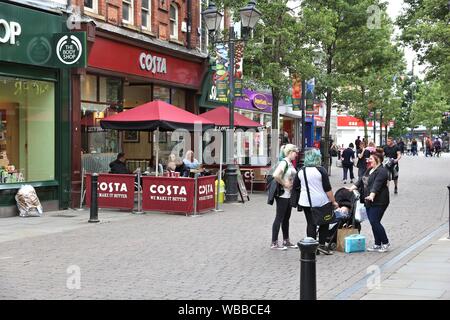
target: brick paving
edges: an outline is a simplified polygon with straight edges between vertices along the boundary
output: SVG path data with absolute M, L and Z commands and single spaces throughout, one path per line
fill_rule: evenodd
M 17 217 L 0 219 L 0 299 L 264 299 L 299 299 L 299 250 L 289 250 L 285 252 L 269 250 L 271 229 L 275 208 L 267 205 L 265 194 L 253 194 L 250 202 L 243 204 L 226 204 L 222 213 L 208 213 L 198 217 L 152 213 L 142 215 L 105 211 L 100 213 L 101 224 L 87 224 L 88 212 L 67 211 L 63 214 L 76 216 L 64 218 L 47 214 L 47 217 L 22 219 Z M 348 255 L 340 253 L 330 256 L 318 256 L 317 269 L 318 299 L 332 299 L 366 275 L 367 266 L 383 264 L 448 220 L 448 192 L 446 187 L 450 181 L 450 156 L 441 158 L 407 157 L 400 162 L 400 182 L 398 196 L 391 192 L 392 200 L 383 220 L 393 247 L 390 253 L 361 253 Z M 291 239 L 296 242 L 305 236 L 306 224 L 303 213 L 293 211 L 291 219 Z M 79 266 L 81 274 L 81 289 L 68 289 L 66 283 L 71 275 L 67 273 L 67 268 L 74 265 Z M 340 187 L 341 169 L 333 168 L 331 177 L 334 191 Z M 372 244 L 371 228 L 365 221 L 362 232 Z

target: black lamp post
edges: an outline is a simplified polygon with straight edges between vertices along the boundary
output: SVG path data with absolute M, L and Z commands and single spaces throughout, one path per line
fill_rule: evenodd
M 228 145 L 227 149 L 228 153 L 227 160 L 226 179 L 227 183 L 226 192 L 226 202 L 236 202 L 238 199 L 238 192 L 236 167 L 234 163 L 234 102 L 235 98 L 234 93 L 234 66 L 235 44 L 236 42 L 245 40 L 245 38 L 241 39 L 236 39 L 233 25 L 231 25 L 229 29 L 229 35 L 227 40 L 221 41 L 211 41 L 214 43 L 228 43 L 228 57 L 229 93 L 228 100 L 229 116 Z M 256 7 L 256 3 L 254 0 L 250 0 L 246 6 L 239 10 L 241 19 L 241 24 L 243 29 L 248 32 L 255 27 L 261 16 L 261 12 Z M 218 31 L 223 14 L 220 13 L 214 3 L 210 2 L 208 8 L 201 13 L 209 32 L 214 35 L 214 33 Z

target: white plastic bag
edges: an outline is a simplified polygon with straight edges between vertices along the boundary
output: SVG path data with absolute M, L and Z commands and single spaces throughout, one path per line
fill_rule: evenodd
M 23 185 L 16 194 L 15 198 L 19 212 L 21 217 L 41 216 L 43 212 L 43 209 L 35 190 L 32 185 Z
M 365 207 L 364 204 L 359 201 L 358 200 L 356 205 L 355 212 L 355 220 L 361 222 L 368 220 L 367 212 Z

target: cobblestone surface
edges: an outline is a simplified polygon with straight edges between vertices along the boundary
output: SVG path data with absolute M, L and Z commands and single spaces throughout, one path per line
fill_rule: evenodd
M 54 232 L 16 236 L 30 226 L 20 224 L 20 218 L 6 218 L 0 220 L 0 230 L 6 225 L 16 235 L 8 239 L 8 234 L 0 233 L 0 299 L 7 299 L 299 299 L 299 250 L 291 250 L 283 252 L 269 250 L 271 230 L 275 208 L 267 205 L 265 194 L 253 194 L 249 203 L 224 205 L 224 212 L 204 214 L 200 217 L 189 217 L 156 213 L 141 215 L 124 214 L 121 218 L 109 219 L 109 223 L 88 224 L 78 217 L 61 218 L 68 227 L 61 227 Z M 336 253 L 332 256 L 317 256 L 317 286 L 319 299 L 331 299 L 365 275 L 367 267 L 384 263 L 448 220 L 448 192 L 446 187 L 450 181 L 450 156 L 441 158 L 405 157 L 400 164 L 399 195 L 392 194 L 391 203 L 383 221 L 393 247 L 390 253 L 366 253 L 350 254 Z M 291 219 L 291 239 L 296 242 L 306 235 L 306 223 L 302 212 L 293 211 Z M 67 282 L 74 276 L 67 273 L 67 268 L 74 265 L 79 266 L 81 274 L 81 289 L 68 289 Z M 335 192 L 340 186 L 341 170 L 333 167 L 331 179 Z M 372 244 L 372 236 L 369 224 L 365 221 L 362 232 Z

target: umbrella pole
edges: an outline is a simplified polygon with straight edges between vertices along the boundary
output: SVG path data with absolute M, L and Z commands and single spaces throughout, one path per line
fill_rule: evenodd
M 220 132 L 220 160 L 218 180 L 216 194 L 216 207 L 214 211 L 217 212 L 223 212 L 223 210 L 221 209 L 219 209 L 219 196 L 220 188 L 222 177 L 222 169 L 223 149 L 223 135 L 221 130 Z
M 159 176 L 159 127 L 157 127 L 156 134 L 155 147 L 156 145 L 156 161 L 155 165 L 156 167 L 156 176 Z

